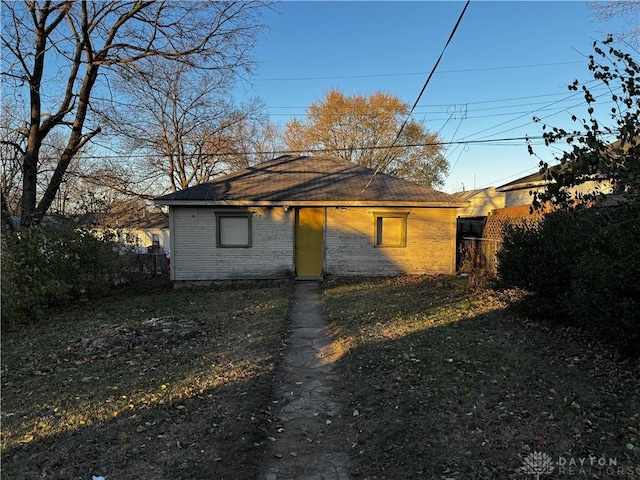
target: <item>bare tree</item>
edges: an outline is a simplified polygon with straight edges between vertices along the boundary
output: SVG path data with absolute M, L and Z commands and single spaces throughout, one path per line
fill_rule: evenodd
M 205 182 L 218 175 L 236 169 L 239 146 L 250 142 L 242 136 L 251 135 L 262 139 L 261 128 L 266 122 L 262 104 L 256 100 L 241 106 L 235 106 L 227 94 L 232 78 L 227 71 L 202 72 L 187 65 L 156 58 L 142 62 L 134 74 L 124 76 L 114 87 L 118 99 L 107 113 L 105 121 L 111 130 L 124 140 L 125 148 L 142 160 L 137 162 L 138 172 L 147 172 L 143 175 L 145 184 L 154 184 L 157 192 L 181 190 L 195 184 Z
M 27 127 L 24 121 L 24 114 L 17 105 L 3 102 L 0 126 L 0 155 L 2 166 L 1 183 L 3 218 L 4 225 L 13 228 L 13 223 L 9 224 L 5 218 L 21 213 L 21 186 L 23 181 L 22 168 L 22 158 L 26 149 L 27 139 Z M 40 150 L 40 160 L 38 168 L 38 181 L 36 187 L 37 193 L 41 195 L 46 189 L 51 177 L 55 171 L 57 160 L 64 150 L 66 139 L 61 130 L 54 130 L 43 140 Z M 64 214 L 66 202 L 76 189 L 77 178 L 67 177 L 63 181 L 51 209 L 57 213 Z M 79 164 L 83 151 L 79 151 L 71 162 L 70 167 Z
M 614 1 L 607 1 L 589 2 L 588 6 L 594 13 L 595 19 L 599 21 L 606 22 L 616 18 L 621 18 L 626 19 L 628 28 L 624 31 L 615 33 L 614 37 L 620 40 L 627 40 L 631 43 L 637 45 L 640 40 L 640 0 L 616 0 Z
M 7 102 L 3 102 L 0 118 L 0 158 L 2 170 L 0 176 L 2 224 L 12 230 L 13 224 L 10 219 L 12 215 L 18 212 L 20 207 L 20 186 L 22 175 L 21 164 L 20 160 L 25 148 L 25 136 L 15 111 L 14 106 Z
M 224 71 L 249 71 L 251 66 L 250 50 L 260 27 L 257 23 L 260 10 L 269 4 L 249 1 L 229 2 L 206 1 L 190 2 L 132 0 L 91 2 L 85 0 L 49 1 L 26 0 L 22 2 L 3 2 L 2 40 L 3 54 L 2 61 L 3 91 L 12 94 L 16 103 L 28 102 L 29 110 L 25 120 L 25 148 L 21 153 L 22 173 L 21 209 L 23 225 L 38 223 L 51 206 L 74 156 L 102 131 L 95 114 L 102 106 L 97 91 L 106 91 L 113 74 L 134 74 L 141 60 L 157 57 L 206 69 Z M 38 195 L 38 181 L 43 141 L 55 130 L 64 130 L 66 142 L 42 195 Z
M 224 159 L 229 171 L 236 171 L 273 158 L 284 151 L 283 135 L 282 126 L 271 122 L 264 115 L 255 116 L 242 118 L 232 124 L 226 134 L 229 146 L 229 150 Z

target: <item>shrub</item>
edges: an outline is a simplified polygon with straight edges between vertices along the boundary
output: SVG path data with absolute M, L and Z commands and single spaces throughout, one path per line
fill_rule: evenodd
M 640 276 L 640 206 L 625 205 L 614 208 L 594 208 L 570 211 L 566 210 L 549 213 L 539 225 L 509 226 L 505 228 L 502 248 L 498 255 L 498 270 L 499 282 L 502 286 L 524 288 L 534 295 L 533 308 L 528 313 L 553 318 L 583 327 L 605 338 L 627 352 L 637 350 L 640 343 L 640 286 L 637 280 Z
M 601 224 L 598 241 L 592 243 L 592 248 L 579 256 L 572 277 L 567 305 L 571 318 L 579 319 L 593 331 L 612 341 L 627 353 L 640 353 L 640 267 L 640 207 L 625 206 L 609 214 L 605 211 L 600 214 Z
M 499 283 L 512 287 L 522 288 L 545 298 L 545 303 L 538 306 L 540 311 L 555 316 L 564 313 L 564 301 L 578 254 L 586 240 L 580 230 L 579 212 L 559 211 L 546 215 L 540 222 L 520 224 L 506 224 L 503 229 L 503 245 L 497 255 Z
M 64 304 L 80 297 L 81 288 L 92 294 L 100 293 L 109 288 L 122 272 L 124 262 L 114 249 L 114 244 L 108 240 L 98 238 L 87 232 L 74 230 L 58 231 L 46 226 L 37 226 L 14 232 L 2 232 L 2 323 L 10 327 L 22 322 L 38 320 L 44 308 L 51 306 Z

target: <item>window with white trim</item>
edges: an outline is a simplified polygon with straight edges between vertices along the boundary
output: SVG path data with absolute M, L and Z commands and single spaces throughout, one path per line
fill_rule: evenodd
M 394 212 L 374 212 L 374 246 L 379 247 L 406 247 L 407 233 L 407 221 L 408 213 L 402 212 L 398 213 Z
M 216 213 L 216 246 L 219 248 L 248 248 L 252 246 L 251 212 L 242 213 L 244 212 L 224 213 Z

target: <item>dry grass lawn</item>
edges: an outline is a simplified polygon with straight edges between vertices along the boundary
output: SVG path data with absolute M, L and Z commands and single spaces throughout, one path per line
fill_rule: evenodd
M 640 361 L 618 358 L 614 351 L 576 330 L 529 321 L 506 307 L 515 293 L 473 290 L 466 279 L 451 277 L 416 277 L 387 279 L 348 279 L 327 282 L 324 291 L 325 309 L 341 353 L 343 414 L 350 419 L 351 436 L 355 439 L 350 451 L 355 479 L 528 479 L 536 476 L 524 470 L 524 461 L 536 452 L 548 455 L 554 463 L 554 472 L 539 478 L 640 478 Z M 588 462 L 587 468 L 569 470 L 571 459 Z M 604 457 L 606 469 L 598 465 Z
M 291 283 L 174 291 L 167 282 L 142 288 L 121 290 L 116 296 L 52 314 L 45 323 L 2 334 L 2 475 L 8 479 L 87 479 L 102 475 L 109 480 L 254 479 L 259 469 L 270 411 L 273 377 L 286 329 L 292 287 Z
M 328 280 L 324 285 L 325 309 L 337 346 L 342 377 L 341 393 L 349 430 L 339 434 L 353 440 L 350 450 L 353 479 L 528 479 L 536 477 L 522 468 L 531 455 L 545 453 L 554 463 L 554 471 L 540 478 L 640 478 L 640 360 L 619 358 L 613 350 L 577 330 L 527 320 L 507 306 L 518 294 L 471 288 L 467 279 L 456 277 L 403 277 L 397 278 Z M 116 297 L 92 300 L 89 304 L 55 312 L 45 323 L 2 334 L 2 475 L 8 479 L 87 479 L 101 475 L 110 480 L 257 479 L 270 425 L 274 375 L 282 349 L 293 285 L 286 282 L 173 291 L 168 283 L 120 292 Z M 590 461 L 581 472 L 559 462 Z M 599 459 L 615 463 L 615 470 L 600 470 Z

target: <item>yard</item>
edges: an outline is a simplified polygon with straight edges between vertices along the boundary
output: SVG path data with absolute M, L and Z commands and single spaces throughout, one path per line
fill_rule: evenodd
M 46 324 L 23 329 L 18 333 L 2 332 L 2 477 L 9 479 L 90 479 L 94 476 L 105 476 L 108 480 L 255 479 L 265 439 L 272 393 L 272 379 L 286 329 L 291 290 L 291 284 L 176 291 L 166 282 L 133 291 L 127 289 L 108 299 L 94 299 L 87 305 L 54 313 Z
M 353 440 L 350 454 L 356 478 L 377 479 L 479 479 L 536 478 L 533 471 L 522 470 L 531 455 L 545 453 L 554 463 L 554 472 L 539 478 L 640 478 L 640 362 L 618 358 L 606 347 L 574 330 L 533 323 L 505 308 L 518 295 L 471 289 L 466 278 L 415 278 L 357 279 L 329 282 L 324 289 L 325 308 L 341 357 L 344 415 L 348 417 Z
M 556 470 L 540 478 L 567 478 L 571 460 L 584 462 L 579 478 L 640 478 L 640 450 L 640 361 L 617 358 L 613 351 L 575 330 L 534 323 L 514 313 L 506 304 L 518 295 L 471 288 L 468 279 L 457 277 L 400 277 L 396 278 L 328 280 L 323 285 L 325 309 L 336 344 L 342 376 L 341 396 L 349 431 L 338 433 L 350 439 L 353 479 L 535 479 L 521 469 L 533 453 L 548 453 Z M 167 283 L 120 291 L 119 295 L 53 313 L 48 323 L 2 334 L 2 477 L 14 479 L 91 479 L 93 475 L 114 479 L 256 479 L 268 437 L 273 396 L 272 383 L 286 332 L 292 284 L 287 282 L 174 291 Z M 598 470 L 600 458 L 617 470 Z

